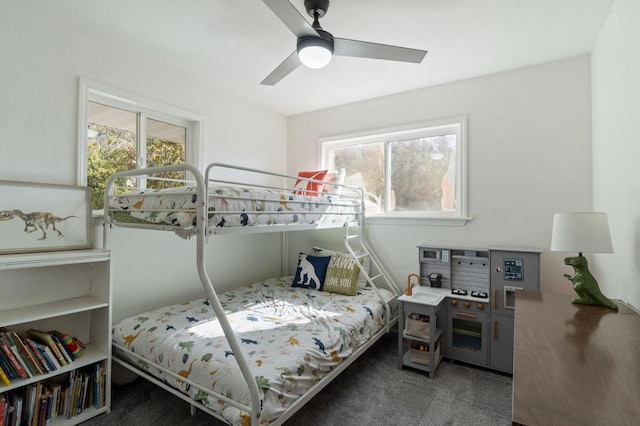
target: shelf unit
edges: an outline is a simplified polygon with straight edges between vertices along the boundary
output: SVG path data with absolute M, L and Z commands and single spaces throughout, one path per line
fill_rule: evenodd
M 398 368 L 405 366 L 420 370 L 429 373 L 429 378 L 434 378 L 436 369 L 442 359 L 444 347 L 444 332 L 443 327 L 446 319 L 445 310 L 441 308 L 444 306 L 444 297 L 435 303 L 427 303 L 416 298 L 404 295 L 399 297 L 398 350 Z M 429 317 L 429 331 L 428 336 L 420 337 L 406 332 L 406 317 L 410 314 L 414 314 L 423 315 Z M 428 345 L 429 349 L 428 356 L 428 363 L 416 362 L 412 358 L 411 342 Z
M 82 355 L 69 364 L 48 373 L 24 379 L 12 379 L 10 385 L 0 384 L 0 394 L 8 395 L 14 392 L 20 392 L 30 384 L 68 377 L 72 371 L 99 364 L 104 372 L 104 407 L 84 409 L 79 415 L 69 418 L 57 417 L 51 425 L 75 425 L 99 414 L 110 411 L 110 400 L 111 355 L 110 346 L 111 320 L 111 303 L 110 254 L 108 250 L 89 249 L 0 255 L 0 326 L 24 336 L 29 328 L 44 330 L 58 330 L 77 338 L 85 344 Z

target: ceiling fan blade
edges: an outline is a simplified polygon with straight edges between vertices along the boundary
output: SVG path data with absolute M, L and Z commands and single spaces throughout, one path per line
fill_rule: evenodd
M 358 57 L 406 62 L 419 63 L 423 60 L 428 51 L 402 47 L 375 43 L 339 38 L 334 38 L 334 55 Z
M 292 54 L 273 70 L 260 84 L 265 85 L 273 86 L 301 65 L 298 55 L 296 50 Z
M 297 37 L 306 36 L 320 36 L 317 32 L 288 0 L 263 0 L 264 2 L 273 12 Z

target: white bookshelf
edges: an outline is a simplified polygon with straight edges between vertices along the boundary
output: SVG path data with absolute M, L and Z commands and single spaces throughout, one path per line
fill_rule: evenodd
M 33 253 L 0 255 L 0 327 L 5 327 L 22 335 L 30 328 L 45 330 L 58 330 L 79 339 L 86 345 L 81 356 L 68 365 L 49 373 L 24 379 L 12 379 L 10 385 L 0 384 L 0 394 L 20 392 L 22 388 L 36 382 L 63 378 L 74 370 L 99 363 L 105 372 L 105 405 L 99 409 L 91 408 L 70 419 L 56 418 L 50 425 L 72 425 L 80 423 L 98 414 L 109 411 L 111 398 L 110 391 L 111 363 L 110 338 L 111 328 L 111 301 L 110 254 L 107 250 L 89 249 Z

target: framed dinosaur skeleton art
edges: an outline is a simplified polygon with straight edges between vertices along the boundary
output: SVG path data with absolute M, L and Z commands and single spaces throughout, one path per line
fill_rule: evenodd
M 90 200 L 90 192 L 87 187 L 80 186 L 0 180 L 0 254 L 63 250 L 87 249 L 92 247 L 92 238 Z

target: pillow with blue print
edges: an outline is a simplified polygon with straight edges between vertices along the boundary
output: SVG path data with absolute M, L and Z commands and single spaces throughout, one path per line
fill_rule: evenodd
M 299 253 L 296 273 L 291 287 L 309 288 L 311 289 L 322 290 L 324 284 L 327 268 L 331 259 L 331 256 L 314 256 L 303 253 Z

